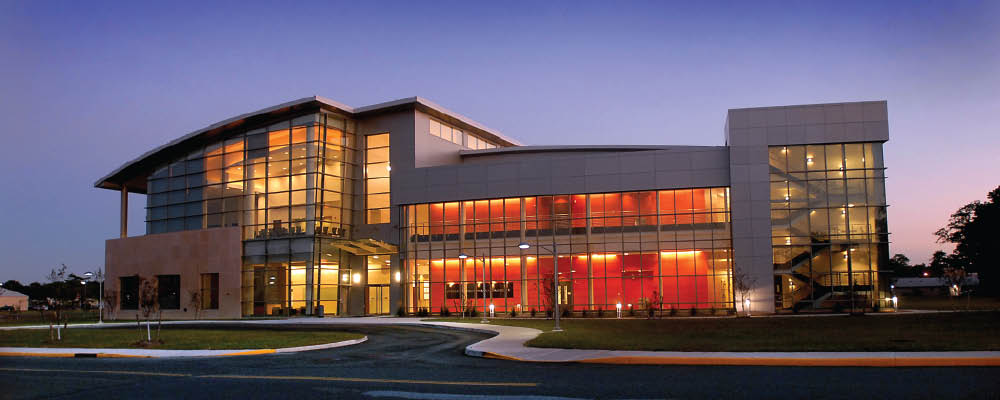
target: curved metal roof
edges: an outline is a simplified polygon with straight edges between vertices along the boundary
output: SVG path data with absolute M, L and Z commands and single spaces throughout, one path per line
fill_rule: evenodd
M 94 187 L 115 190 L 121 190 L 124 185 L 129 192 L 146 193 L 146 178 L 152 170 L 190 151 L 194 148 L 238 128 L 295 114 L 313 112 L 323 109 L 333 111 L 352 118 L 362 119 L 368 116 L 413 108 L 459 124 L 465 125 L 492 139 L 514 146 L 520 146 L 519 142 L 462 115 L 449 110 L 421 97 L 412 97 L 356 108 L 349 106 L 321 96 L 311 96 L 283 103 L 233 117 L 191 132 L 147 152 L 132 160 L 125 163 L 94 183 Z

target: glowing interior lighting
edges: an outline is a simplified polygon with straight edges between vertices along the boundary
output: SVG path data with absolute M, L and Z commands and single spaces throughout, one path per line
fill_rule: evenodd
M 350 279 L 348 274 L 343 274 L 342 279 L 343 282 L 349 282 L 349 278 Z
M 781 151 L 783 153 L 787 152 L 787 147 L 783 147 Z
M 359 273 L 355 273 L 353 276 L 353 282 L 356 283 L 360 283 L 361 281 L 361 276 Z
M 688 250 L 686 251 L 660 251 L 661 256 L 662 255 L 693 255 L 701 253 L 701 251 L 699 250 Z
M 401 273 L 397 271 L 396 273 L 395 271 L 395 279 L 397 282 L 401 281 Z

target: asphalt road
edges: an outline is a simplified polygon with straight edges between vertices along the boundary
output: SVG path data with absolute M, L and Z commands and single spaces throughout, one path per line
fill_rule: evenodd
M 464 347 L 488 336 L 483 334 L 434 328 L 369 326 L 302 327 L 283 325 L 279 329 L 335 329 L 361 332 L 369 336 L 369 342 L 349 347 L 292 354 L 188 359 L 124 359 L 0 358 L 0 399 L 44 398 L 81 398 L 102 399 L 125 398 L 203 398 L 224 399 L 289 398 L 300 399 L 333 398 L 483 399 L 492 398 L 666 398 L 851 398 L 907 398 L 1000 398 L 1000 368 L 856 368 L 683 366 L 632 366 L 524 363 L 463 356 Z

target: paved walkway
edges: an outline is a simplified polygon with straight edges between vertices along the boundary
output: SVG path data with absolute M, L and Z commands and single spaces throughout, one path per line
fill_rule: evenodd
M 172 325 L 218 323 L 307 325 L 312 324 L 335 325 L 414 325 L 477 331 L 496 335 L 466 347 L 465 353 L 471 356 L 533 362 L 571 362 L 617 364 L 708 365 L 812 366 L 866 366 L 870 367 L 937 366 L 1000 366 L 1000 351 L 899 352 L 688 352 L 557 349 L 526 347 L 525 343 L 544 332 L 536 329 L 510 326 L 482 324 L 471 317 L 469 323 L 423 321 L 419 318 L 373 317 L 353 318 L 298 318 L 275 320 L 171 321 L 162 323 Z M 116 325 L 104 323 L 77 326 L 97 327 Z M 16 329 L 33 329 L 42 327 L 12 327 Z

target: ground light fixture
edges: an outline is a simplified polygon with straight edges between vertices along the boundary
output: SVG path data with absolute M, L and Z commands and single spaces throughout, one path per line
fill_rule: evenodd
M 619 318 L 619 320 L 622 316 L 622 305 L 619 301 L 617 304 L 616 302 L 616 310 L 617 318 Z
M 750 313 L 750 309 L 751 301 L 749 298 L 745 298 L 747 299 L 744 299 L 744 307 L 746 315 L 747 316 L 749 317 L 751 315 Z
M 553 294 L 554 297 L 553 302 L 553 307 L 554 325 L 553 332 L 561 332 L 559 306 L 559 282 L 558 261 L 559 257 L 557 248 L 553 242 L 551 249 L 541 245 L 538 246 L 539 248 L 550 252 L 553 256 L 553 262 L 554 266 L 553 273 L 553 283 L 554 287 Z M 528 249 L 532 246 L 526 242 L 520 242 L 517 248 L 524 250 Z
M 486 311 L 486 261 L 485 256 L 480 256 L 475 258 L 477 258 L 481 260 L 483 264 L 483 281 L 482 286 L 483 300 L 483 315 L 480 323 L 488 323 Z M 464 260 L 470 257 L 465 253 L 460 253 L 459 258 Z M 490 307 L 492 308 L 492 304 Z

